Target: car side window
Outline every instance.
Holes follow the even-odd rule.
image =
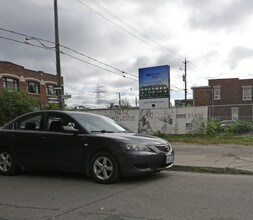
[[[42,115],[37,115],[35,116],[34,116],[21,120],[17,122],[14,128],[16,130],[41,130],[41,127]]]
[[[54,115],[50,115],[47,120],[47,131],[57,132],[61,132],[62,130],[62,126],[73,126],[71,127],[76,128],[76,126],[74,122],[70,119],[64,116]]]

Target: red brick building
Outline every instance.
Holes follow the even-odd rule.
[[[253,87],[253,79],[228,78],[229,79],[217,79],[209,80],[209,85],[201,87],[192,87],[193,93],[193,106],[209,106],[209,118],[217,118],[220,120],[234,119],[237,120],[253,120],[253,103],[252,99],[253,95],[252,91]]]
[[[57,98],[56,91],[54,88],[57,84],[57,76],[39,71],[37,71],[26,69],[24,67],[10,62],[0,61],[0,89],[3,88],[10,90],[14,90],[26,92],[30,96],[36,98],[40,103],[41,107],[45,106],[49,101],[49,99]],[[63,84],[63,77],[62,79],[62,86]]]

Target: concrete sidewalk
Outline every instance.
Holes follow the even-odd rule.
[[[253,146],[233,145],[229,144],[229,145],[225,144],[215,145],[205,145],[182,143],[171,143],[175,151],[175,165],[182,166],[210,167],[217,168],[232,168],[238,170],[243,170],[253,172]]]

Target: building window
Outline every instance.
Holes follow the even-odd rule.
[[[243,86],[243,100],[252,100],[252,86]]]
[[[26,84],[27,88],[27,92],[30,93],[39,94],[40,92],[39,87],[39,83],[30,81],[29,80]]]
[[[4,77],[3,80],[3,87],[8,90],[13,90],[18,91],[19,89],[19,81],[16,79]]]
[[[220,100],[221,98],[221,87],[219,86],[215,86],[214,89],[214,100]]]
[[[54,90],[54,85],[50,85],[49,83],[46,87],[46,89],[47,95],[51,96],[56,95],[56,90]]]

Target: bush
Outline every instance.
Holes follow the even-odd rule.
[[[218,120],[214,119],[209,119],[207,123],[207,135],[212,136],[213,136],[219,133],[220,128],[220,124]]]
[[[253,126],[252,122],[246,121],[244,121],[240,120],[242,121],[237,121],[235,124],[226,126],[224,129],[224,132],[227,133],[238,133],[236,134],[244,133],[252,131]]]
[[[0,90],[0,126],[1,126],[20,115],[29,112],[33,111],[39,108],[39,102],[34,99],[28,96],[24,93],[17,91],[10,91],[5,89],[1,89],[3,90]]]

